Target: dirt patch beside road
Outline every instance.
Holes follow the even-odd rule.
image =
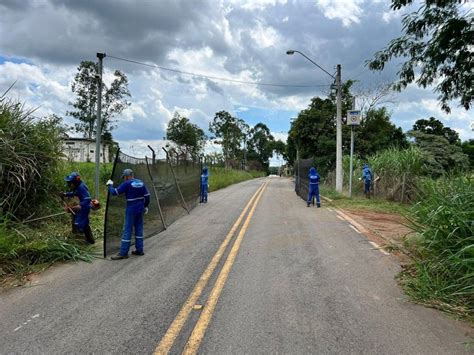
[[[344,213],[359,223],[375,235],[383,240],[383,246],[394,251],[398,250],[402,251],[406,254],[407,252],[403,245],[405,238],[414,232],[409,226],[409,220],[398,214],[374,212],[365,210],[343,209]]]

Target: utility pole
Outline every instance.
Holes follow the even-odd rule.
[[[352,192],[352,187],[353,167],[353,162],[354,142],[354,125],[351,124],[351,138],[350,157],[350,162],[349,181],[349,198],[351,198]],[[355,97],[353,97],[352,100],[352,110],[355,110]]]
[[[102,98],[102,79],[103,59],[107,55],[104,53],[97,53],[98,63],[98,73],[96,77],[98,81],[98,89],[97,96],[98,94],[97,107],[97,115],[96,119],[97,123],[96,134],[95,164],[96,164],[95,171],[95,198],[99,200],[99,190],[100,168],[100,161],[101,139],[101,120]]]
[[[343,184],[342,167],[342,105],[342,99],[341,76],[341,66],[339,63],[337,66],[336,82],[337,94],[337,104],[336,131],[337,129],[336,136],[336,192],[342,193]]]

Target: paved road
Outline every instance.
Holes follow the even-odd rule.
[[[98,260],[93,263],[68,264],[53,268],[40,277],[37,285],[0,293],[0,353],[153,353],[156,349],[178,353],[184,351],[216,354],[309,353],[370,353],[403,354],[468,353],[462,342],[469,341],[470,327],[437,311],[411,304],[401,292],[394,279],[399,267],[395,257],[384,255],[333,211],[327,208],[308,208],[294,193],[289,179],[269,178],[245,182],[210,194],[210,203],[199,206],[164,232],[146,242],[146,256],[119,261]],[[228,234],[246,206],[248,210],[233,234]],[[224,250],[222,242],[231,241]]]

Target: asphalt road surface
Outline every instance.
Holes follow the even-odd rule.
[[[145,241],[145,256],[116,261],[98,259],[92,263],[67,264],[53,267],[27,286],[0,293],[0,353],[78,353],[120,353],[145,354],[158,353],[249,354],[340,354],[349,353],[372,354],[438,354],[469,353],[474,350],[464,344],[472,340],[472,328],[438,311],[413,304],[403,295],[394,278],[400,268],[396,257],[382,252],[334,211],[323,204],[323,208],[309,208],[295,194],[290,179],[275,177],[244,182],[210,194],[208,204],[201,205],[158,235]]]

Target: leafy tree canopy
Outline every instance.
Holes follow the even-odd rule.
[[[266,125],[262,123],[258,123],[251,131],[251,137],[249,141],[248,147],[248,151],[247,156],[248,160],[256,160],[260,162],[267,170],[269,165],[269,160],[273,153],[273,146],[274,138],[271,134],[269,129]]]
[[[472,170],[474,167],[474,139],[470,139],[469,141],[466,141],[461,144],[461,146],[463,153],[467,155],[469,159],[470,167]]]
[[[75,76],[72,86],[72,92],[76,94],[76,102],[69,103],[74,109],[74,111],[68,111],[67,115],[71,116],[79,121],[75,126],[77,132],[82,133],[84,137],[91,139],[96,134],[96,120],[98,81],[98,64],[91,61],[82,61]],[[121,112],[131,104],[127,100],[131,95],[128,89],[128,80],[125,74],[118,70],[114,71],[114,80],[109,87],[104,83],[102,86],[102,101],[101,124],[101,130],[103,137],[107,137],[111,138],[111,132],[115,127],[113,117]]]
[[[189,119],[176,112],[168,124],[167,131],[167,138],[175,143],[181,149],[184,154],[189,155],[194,158],[197,158],[203,149],[205,140],[206,138],[203,130],[196,125],[190,122]]]
[[[419,131],[423,133],[436,135],[445,137],[450,144],[460,144],[460,141],[458,133],[450,128],[444,126],[442,122],[431,116],[428,120],[424,119],[417,120],[414,125],[413,128],[414,131]]]
[[[440,135],[429,134],[413,130],[408,133],[415,139],[415,144],[420,147],[426,156],[426,164],[429,174],[435,177],[437,177],[446,173],[459,170],[466,170],[469,166],[469,160],[467,155],[463,153],[462,149],[459,145],[450,144],[446,138]]]
[[[209,124],[209,131],[217,136],[215,137],[221,139],[217,143],[222,145],[224,157],[227,163],[231,159],[235,159],[240,151],[241,144],[244,139],[245,135],[243,131],[246,125],[244,121],[238,118],[234,117],[227,111],[220,111],[215,114],[213,121]]]
[[[367,112],[366,116],[359,127],[355,129],[355,133],[356,153],[363,158],[390,147],[403,148],[408,147],[408,142],[406,137],[401,128],[394,125],[390,120],[390,116],[385,107],[373,109]]]
[[[391,41],[386,48],[376,53],[373,59],[367,62],[371,70],[383,70],[386,63],[394,58],[401,57],[407,58],[398,73],[399,79],[394,88],[400,91],[412,82],[424,88],[431,85],[435,85],[434,91],[439,94],[438,98],[444,111],[450,112],[449,101],[459,99],[462,106],[467,110],[471,107],[474,94],[474,60],[473,56],[474,36],[474,16],[461,5],[469,1],[463,0],[425,0],[418,11],[405,15],[402,20],[404,35]],[[396,11],[414,3],[414,0],[392,0],[391,9]]]

